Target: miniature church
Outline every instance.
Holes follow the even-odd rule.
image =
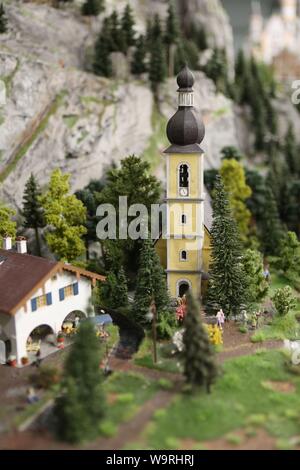
[[[261,5],[259,1],[253,1],[252,6],[252,14],[250,24],[250,51],[257,59],[269,64],[274,63],[275,59],[283,54],[294,57],[295,61],[300,63],[300,51],[299,47],[300,41],[300,19],[299,14],[300,4],[299,0],[280,0],[280,10],[271,15],[268,20],[264,20],[261,9]]]
[[[204,181],[204,153],[200,145],[205,135],[205,129],[200,115],[194,107],[194,77],[191,71],[186,66],[179,74],[177,78],[178,90],[178,109],[174,116],[169,120],[167,127],[167,135],[170,145],[164,152],[166,159],[166,182],[167,226],[168,235],[157,241],[156,248],[163,266],[166,270],[169,291],[172,297],[181,297],[190,289],[196,297],[200,299],[202,288],[207,280],[207,273],[210,254],[210,233],[212,216],[209,197],[205,194]]]

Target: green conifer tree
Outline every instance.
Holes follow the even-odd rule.
[[[5,10],[2,2],[0,5],[0,34],[7,32],[7,18],[5,12]]]
[[[237,315],[246,306],[247,300],[246,296],[247,286],[247,282],[245,272],[242,263],[242,253],[240,243],[240,237],[236,223],[231,213],[228,197],[221,178],[217,177],[215,188],[215,195],[213,203],[213,222],[211,234],[212,240],[212,262],[209,270],[210,278],[207,299],[207,310],[214,313],[217,309],[222,308],[226,316]]]
[[[41,247],[40,242],[39,229],[45,227],[45,223],[44,219],[43,210],[39,199],[41,194],[41,191],[35,178],[32,173],[25,186],[23,198],[23,207],[22,214],[24,218],[24,227],[33,229],[35,233],[37,252],[38,256],[41,256]]]
[[[171,311],[170,304],[170,300],[167,288],[165,276],[158,256],[151,240],[148,239],[143,241],[140,258],[140,263],[138,272],[135,296],[133,308],[133,315],[137,323],[147,326],[147,316],[151,302],[154,299],[157,311],[157,329],[159,337],[170,337],[172,333],[172,329],[175,324],[175,315]]]
[[[64,377],[62,389],[62,394],[56,399],[55,412],[58,436],[62,439],[69,442],[74,443],[95,438],[99,432],[99,428],[105,412],[105,402],[102,384],[103,382],[103,375],[99,367],[101,359],[101,354],[100,343],[96,336],[94,327],[91,322],[87,321],[81,324],[64,366]]]
[[[96,16],[100,14],[104,9],[104,0],[85,0],[85,1],[82,6],[82,14],[85,16]]]
[[[163,44],[161,36],[157,36],[155,40],[154,38],[152,41],[150,53],[149,78],[151,85],[152,90],[154,93],[156,101],[158,99],[158,88],[160,84],[164,82],[167,74],[166,69],[166,53]]]
[[[260,237],[262,244],[263,250],[266,255],[272,255],[277,256],[284,232],[282,227],[278,211],[277,203],[272,190],[270,186],[267,186],[266,191],[265,203],[264,210],[264,218],[261,222],[261,228]]]
[[[133,55],[133,59],[131,65],[131,72],[135,75],[140,75],[146,72],[147,71],[146,60],[146,44],[145,39],[143,35],[140,35],[137,40],[136,43],[136,47]]]
[[[134,29],[135,23],[133,15],[132,10],[129,4],[127,4],[124,11],[123,15],[121,19],[121,26],[123,31],[124,37],[126,44],[126,49],[135,45],[135,31]]]
[[[110,19],[106,18],[104,21],[103,27],[99,35],[95,45],[94,61],[93,66],[94,73],[101,76],[108,77],[108,78],[112,76],[112,67],[111,54],[113,47],[112,41],[111,24]]]
[[[118,294],[119,300],[118,300],[120,308],[121,307],[127,307],[128,305],[128,293],[127,280],[123,266],[121,266],[121,267],[117,274],[118,288]]]
[[[209,394],[212,385],[216,380],[218,372],[215,359],[215,355],[206,330],[200,318],[200,309],[190,293],[188,293],[187,300],[187,313],[184,322],[184,326],[185,330],[183,336],[184,351],[183,355],[184,363],[184,373],[187,383],[192,387],[204,387]]]
[[[138,273],[137,278],[136,289],[133,308],[133,315],[136,322],[142,325],[145,325],[147,321],[146,318],[153,295],[153,260],[152,243],[150,239],[144,240],[142,246],[140,254],[140,260]]]
[[[222,93],[227,94],[228,90],[228,70],[226,54],[224,50],[214,49],[212,56],[204,68],[204,71],[209,78],[213,80],[216,85],[217,90]]]
[[[114,10],[110,17],[111,33],[111,39],[112,43],[111,52],[121,52],[126,53],[127,48],[126,37],[125,31],[123,30],[121,26],[120,21],[118,14],[116,10]]]
[[[150,41],[156,41],[154,40],[158,37],[162,38],[162,27],[160,18],[158,14],[155,14],[153,20],[151,24],[151,32],[149,32],[149,37]]]
[[[300,150],[298,147],[295,136],[293,125],[290,123],[286,134],[284,148],[284,152],[286,161],[291,175],[295,176],[300,174]]]
[[[176,47],[177,41],[178,43],[180,33],[178,21],[175,11],[173,1],[171,0],[168,7],[168,12],[165,29],[164,41],[166,45],[167,50],[168,72],[169,77],[174,76],[174,63]]]

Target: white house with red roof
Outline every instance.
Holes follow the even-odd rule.
[[[62,329],[62,323],[73,314],[87,317],[93,288],[97,281],[104,281],[104,277],[77,267],[66,264],[27,254],[26,240],[20,237],[17,240],[17,251],[12,250],[12,241],[9,236],[3,239],[3,249],[0,249],[0,362],[5,363],[9,355],[16,357],[17,365],[22,365],[22,359],[28,356],[28,342],[31,338],[32,332],[39,327],[48,327],[49,332],[56,336]]]

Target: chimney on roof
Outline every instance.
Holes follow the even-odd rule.
[[[18,238],[17,236],[16,242],[17,248],[17,252],[20,254],[26,254],[27,252],[27,241],[25,237],[23,237],[19,236]]]
[[[11,250],[12,248],[12,237],[11,237],[7,235],[6,234],[3,238],[3,249],[6,250]]]

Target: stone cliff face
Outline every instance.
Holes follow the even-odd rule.
[[[8,5],[10,31],[1,38],[0,59],[0,79],[6,88],[6,104],[0,107],[0,198],[20,208],[25,183],[32,171],[43,186],[48,181],[51,171],[58,167],[71,174],[71,183],[74,190],[81,188],[94,178],[100,178],[108,165],[119,161],[129,154],[145,155],[156,160],[151,162],[158,175],[164,180],[163,159],[158,158],[166,142],[159,141],[165,133],[165,124],[177,107],[176,84],[175,79],[171,79],[163,86],[161,94],[161,110],[163,117],[158,119],[148,82],[130,80],[130,84],[123,81],[106,80],[79,70],[83,67],[82,52],[87,48],[99,26],[100,18],[91,23],[87,23],[70,11],[55,10],[45,5],[14,2]],[[206,162],[209,167],[218,165],[220,149],[225,145],[237,145],[232,102],[216,92],[213,83],[200,73],[196,73],[195,102],[203,114],[207,130],[204,147],[207,154]],[[151,2],[136,2],[140,26],[151,11],[158,11],[163,15],[167,3],[157,0]],[[114,3],[120,8],[124,7],[123,3],[110,1],[108,6],[113,7]]]
[[[221,49],[225,48],[227,57],[231,72],[233,73],[234,59],[234,46],[233,33],[229,18],[222,5],[220,0],[177,0],[178,5],[178,9],[184,30],[188,30],[191,26],[191,24],[201,25],[207,33],[209,44],[211,47],[215,47]]]

